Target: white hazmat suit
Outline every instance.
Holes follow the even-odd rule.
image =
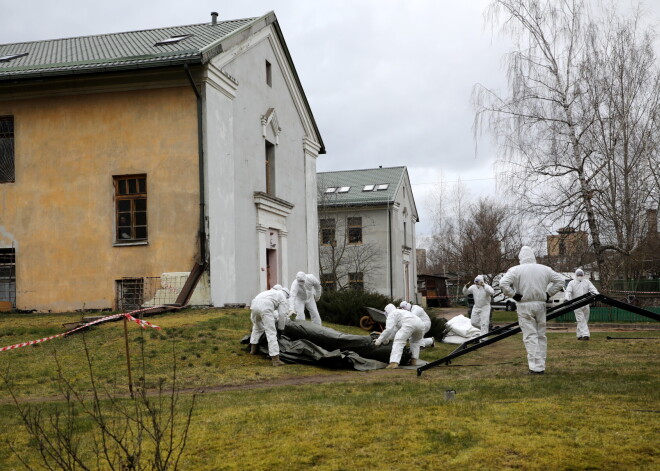
[[[527,246],[522,246],[519,256],[520,264],[509,269],[500,281],[500,287],[505,295],[516,300],[519,324],[523,334],[523,341],[526,348],[530,373],[544,373],[545,365],[547,349],[546,324],[546,300],[561,290],[564,282],[562,276],[554,271],[549,267],[537,263],[532,249]]]
[[[420,318],[424,326],[423,335],[425,335],[430,330],[431,326],[431,319],[421,306],[416,305],[412,305],[409,303],[404,301],[400,304],[400,308],[410,311],[413,314]],[[421,346],[425,348],[434,347],[434,339],[431,337],[423,337],[421,342]]]
[[[575,279],[570,281],[567,286],[565,292],[565,299],[569,301],[575,298],[579,297],[588,293],[595,294],[600,293],[589,280],[585,279],[583,270],[579,269],[575,273]],[[577,324],[576,333],[578,340],[589,340],[590,336],[590,332],[588,326],[590,312],[590,308],[588,305],[574,310]]]
[[[289,312],[296,314],[296,320],[305,320],[305,307],[309,312],[311,321],[318,325],[322,324],[320,315],[315,302],[321,298],[322,290],[320,282],[314,275],[302,272],[298,272],[290,290],[289,306]]]
[[[393,305],[389,304],[385,307],[385,312],[387,317],[386,328],[375,341],[376,346],[388,343],[391,338],[394,338],[390,358],[390,364],[387,368],[397,368],[401,360],[402,353],[407,341],[410,341],[410,347],[412,358],[411,365],[415,365],[419,356],[421,341],[423,337],[424,326],[420,318],[408,311],[401,309],[396,309]]]
[[[473,326],[480,329],[480,335],[485,335],[489,331],[491,307],[491,300],[495,290],[489,285],[484,283],[484,278],[480,275],[475,278],[475,284],[474,284],[468,288],[463,287],[463,294],[465,295],[472,294],[474,299],[474,305],[472,309],[470,318]]]
[[[250,345],[257,345],[261,336],[265,333],[267,338],[269,354],[270,357],[279,357],[279,347],[277,337],[277,328],[284,330],[288,309],[287,296],[284,289],[275,287],[257,295],[252,301],[250,306],[251,312],[251,318],[253,325],[250,341]]]

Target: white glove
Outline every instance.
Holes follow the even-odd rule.
[[[374,343],[376,347],[377,346],[379,346],[383,343],[382,342],[380,339],[376,339]]]
[[[389,344],[390,340],[388,339],[384,340],[382,343],[385,345]]]

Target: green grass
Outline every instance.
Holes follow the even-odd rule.
[[[154,385],[159,378],[169,378],[174,346],[181,386],[201,388],[189,438],[181,469],[202,470],[292,470],[507,469],[610,470],[657,469],[660,421],[660,332],[593,333],[591,342],[576,342],[574,333],[550,333],[546,376],[523,376],[527,369],[521,336],[515,336],[455,360],[452,366],[431,369],[418,378],[414,371],[344,372],[331,383],[290,385],[299,378],[336,376],[337,372],[298,364],[273,369],[266,358],[247,355],[239,341],[251,327],[247,310],[196,310],[148,318],[164,329],[160,332],[129,325],[135,376],[141,375],[138,352],[144,346],[147,378]],[[82,334],[0,354],[20,396],[51,412],[61,404],[43,400],[56,394],[54,356],[60,360],[67,377],[75,378],[81,388],[87,387]],[[101,384],[120,393],[127,391],[122,323],[102,325],[85,334]],[[0,317],[0,346],[49,335],[77,315],[4,315]],[[36,459],[37,455],[4,391],[0,393],[0,469],[23,469],[6,445],[6,441]],[[432,361],[456,348],[451,344],[424,351],[421,358]],[[245,386],[242,390],[213,392],[210,388],[221,385]],[[606,340],[606,335],[646,337],[650,340]],[[455,401],[444,401],[444,391],[456,389]],[[367,333],[359,329],[333,326],[350,333]],[[253,388],[264,381],[274,386]],[[191,397],[184,393],[182,407]]]

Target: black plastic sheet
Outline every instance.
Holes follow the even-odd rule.
[[[385,345],[375,346],[372,341],[372,337],[368,335],[356,335],[343,333],[327,327],[319,326],[308,321],[294,321],[287,321],[285,329],[278,336],[281,360],[288,363],[302,363],[337,369],[351,368],[360,371],[364,371],[385,368],[389,363],[392,343]],[[263,334],[259,342],[259,352],[268,356],[267,338]],[[409,349],[405,347],[400,364],[407,364],[411,358]],[[241,343],[249,344],[249,335],[242,339]]]

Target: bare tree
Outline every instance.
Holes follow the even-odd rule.
[[[621,204],[629,204],[634,191],[636,200],[644,201],[644,190],[628,185],[621,196],[617,179],[624,173],[631,183],[643,160],[649,158],[648,152],[640,152],[639,158],[629,155],[621,160],[621,154],[630,151],[633,147],[622,148],[624,129],[633,134],[641,136],[656,141],[660,137],[651,129],[657,129],[658,108],[642,112],[650,121],[645,131],[633,130],[636,113],[616,112],[617,106],[630,103],[636,79],[658,75],[654,58],[646,43],[637,41],[634,36],[617,36],[617,28],[635,33],[639,22],[622,22],[618,26],[605,21],[598,23],[591,16],[586,2],[582,0],[496,0],[488,7],[487,16],[492,23],[501,22],[503,31],[510,34],[515,43],[515,50],[507,57],[508,97],[480,85],[475,86],[474,99],[476,107],[475,132],[488,128],[499,141],[509,190],[516,194],[527,208],[551,223],[561,221],[564,225],[587,226],[601,277],[607,286],[610,275],[606,254],[609,250],[629,255],[631,247],[610,234],[630,222],[636,211],[633,207],[621,223],[619,213]],[[647,56],[642,60],[616,61],[615,56],[627,52],[615,46],[617,38],[638,53]],[[657,81],[649,83],[649,93],[654,96],[658,94]],[[618,77],[619,94],[612,88]]]

